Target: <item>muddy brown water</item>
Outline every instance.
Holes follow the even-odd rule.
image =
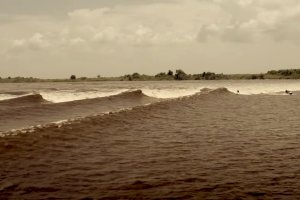
[[[259,95],[235,95],[222,88],[211,92],[178,99],[159,101],[148,105],[140,104],[132,109],[99,116],[88,117],[62,126],[52,125],[35,129],[32,133],[27,133],[2,137],[0,139],[0,199],[300,199],[300,95],[285,96]]]

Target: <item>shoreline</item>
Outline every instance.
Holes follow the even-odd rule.
[[[18,78],[4,79],[0,79],[0,84],[3,83],[56,83],[54,82],[61,83],[74,83],[95,82],[158,82],[162,81],[171,82],[184,81],[182,82],[193,81],[245,81],[270,80],[300,80],[300,78],[290,78],[286,77],[284,78],[272,78],[252,79],[244,78],[236,79],[238,78],[224,79],[198,79],[200,80],[192,79],[179,80],[171,79],[144,79],[126,80],[111,78],[100,79],[98,80],[93,78],[81,79],[72,80],[68,79],[36,79],[24,78],[20,79]]]
[[[5,83],[82,83],[101,82],[177,82],[177,80],[136,80],[132,81],[124,80],[82,80],[78,81],[62,80],[56,81],[58,80],[42,80],[38,81],[0,81],[0,84]],[[280,78],[282,79],[223,79],[205,80],[183,80],[179,82],[186,82],[193,81],[197,82],[198,81],[255,81],[259,80],[263,81],[274,80],[292,80],[290,81],[296,80],[294,81],[300,80],[300,79],[293,79],[285,78],[287,79]]]
[[[179,69],[174,72],[170,70],[166,73],[167,72],[161,72],[155,75],[148,75],[136,73],[113,77],[102,77],[99,75],[96,77],[76,77],[76,75],[71,75],[70,78],[51,78],[49,79],[45,78],[23,77],[14,77],[0,78],[0,83],[15,83],[38,82],[89,82],[112,81],[169,81],[202,80],[266,80],[300,80],[300,69],[271,70],[266,73],[252,74],[228,74],[209,72],[205,72],[198,74],[188,74],[183,71]]]

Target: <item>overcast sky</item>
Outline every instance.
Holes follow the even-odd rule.
[[[136,72],[148,74],[153,74],[170,69],[174,70],[180,68],[189,73],[201,73],[205,70],[220,73],[256,73],[265,72],[271,69],[292,68],[300,68],[300,0],[294,0],[0,0],[0,76],[29,76],[45,78],[61,78],[68,77],[72,74],[91,77],[102,76],[116,76]]]

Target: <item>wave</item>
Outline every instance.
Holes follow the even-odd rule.
[[[82,99],[72,101],[56,103],[54,105],[60,106],[77,105],[91,105],[95,104],[96,105],[100,103],[101,101],[101,105],[108,103],[108,104],[112,102],[112,101],[117,103],[118,102],[123,102],[121,103],[128,102],[135,102],[136,100],[140,101],[143,100],[152,101],[156,101],[159,99],[152,97],[150,97],[146,95],[141,91],[143,90],[131,90],[133,91],[128,91],[122,92],[118,94],[109,96],[92,98]]]
[[[55,103],[69,102],[78,100],[91,99],[103,97],[106,97],[120,94],[123,92],[129,91],[127,89],[107,90],[101,91],[90,89],[88,90],[82,89],[80,90],[53,90],[41,91],[39,92],[43,97],[45,99],[48,101]]]
[[[95,89],[91,89],[87,90],[83,89],[74,91],[66,90],[68,91],[43,91],[39,93],[47,100],[54,103],[68,102],[72,101],[88,99],[92,99],[100,97],[105,97],[122,94],[122,93],[135,90],[140,90],[144,93],[143,94],[148,96],[151,97],[163,99],[176,98],[185,96],[189,96],[199,92],[199,88],[187,89],[165,89],[167,88],[161,89],[138,88],[133,88],[135,89],[119,89],[104,91],[106,90],[99,91]]]
[[[0,101],[0,105],[20,106],[22,105],[33,104],[37,104],[49,102],[42,97],[42,95],[38,94],[30,94],[32,95],[28,95],[14,98],[10,99],[8,99]]]
[[[144,94],[142,90],[127,91],[116,95],[91,99],[78,100],[70,102],[55,103],[49,104],[41,104],[18,109],[11,109],[0,113],[0,118],[6,119],[5,125],[0,121],[0,127],[2,127],[2,131],[8,131],[12,129],[19,129],[25,127],[34,126],[40,124],[42,125],[51,123],[57,121],[68,121],[71,119],[81,119],[87,117],[106,113],[127,112],[128,109],[135,109],[137,108],[146,115],[149,108],[152,109],[153,107],[158,108],[163,110],[170,109],[178,104],[183,107],[181,99],[194,99],[200,97],[198,96],[204,97],[208,94],[213,95],[220,94],[218,95],[233,94],[225,88],[220,88],[215,90],[211,90],[207,93],[203,93],[199,92],[193,95],[180,98],[170,99],[161,99],[150,97]],[[35,95],[34,98],[37,98],[42,101],[41,95]],[[143,111],[140,106],[145,107]]]
[[[27,104],[26,106],[12,106],[8,107],[7,104],[2,109],[0,113],[0,131],[7,131],[13,129],[17,129],[32,126],[39,124],[46,124],[55,121],[72,119],[73,118],[80,118],[92,115],[103,113],[119,111],[119,110],[153,103],[161,100],[147,96],[140,90],[136,90],[134,91],[129,91],[107,97],[102,97],[91,99],[78,100],[69,102],[55,103],[47,103]],[[29,103],[33,100],[36,102],[43,102],[44,100],[41,95],[36,94],[12,100],[8,100],[8,102],[15,105],[19,103],[19,105],[23,105],[26,99]]]
[[[100,97],[89,99],[76,100],[68,102],[52,103],[46,102],[44,98],[40,94],[30,95],[6,101],[8,102],[13,105],[25,105],[27,106],[13,107],[5,107],[1,111],[1,102],[0,105],[0,132],[32,126],[40,124],[42,125],[57,121],[81,118],[107,113],[114,113],[119,111],[143,106],[146,110],[139,110],[148,116],[147,109],[155,107],[157,109],[166,110],[173,110],[174,107],[179,106],[185,106],[189,107],[189,104],[194,101],[200,102],[213,101],[219,100],[223,97],[238,96],[226,88],[221,88],[213,89],[205,88],[192,95],[176,98],[166,99],[150,97],[141,90],[134,90],[123,92],[119,94],[106,97]],[[6,102],[2,101],[2,106]],[[178,113],[174,113],[175,117]]]
[[[162,99],[167,99],[176,98],[194,95],[199,92],[201,88],[168,88],[156,89],[143,88],[139,89],[126,89],[102,90],[91,89],[69,90],[55,90],[39,91],[35,91],[35,93],[42,95],[43,99],[49,102],[56,103],[70,102],[80,100],[93,99],[103,97],[107,97],[121,94],[125,92],[137,91],[141,90],[144,95],[151,97]],[[3,100],[12,99],[25,96],[24,95],[20,96],[6,94],[2,99],[0,96],[0,101]]]
[[[234,93],[230,91],[226,88],[219,88],[212,90],[207,93],[210,94],[214,94],[223,95],[234,94]]]
[[[133,88],[130,90],[130,87],[121,89],[111,88],[103,88],[99,89],[95,88],[72,90],[68,89],[64,90],[53,88],[48,88],[44,90],[39,90],[27,92],[24,91],[0,92],[0,102],[4,100],[17,98],[25,96],[30,95],[30,93],[38,94],[42,95],[43,99],[49,102],[55,103],[70,102],[80,100],[89,99],[93,99],[101,97],[107,97],[120,94],[127,91],[130,91],[133,89],[138,90],[142,90],[143,94],[147,95],[147,96],[156,98],[165,99],[176,98],[194,95],[201,91],[202,93],[206,93],[214,89],[218,89],[219,88],[212,85],[209,89],[205,87],[200,87],[200,86],[188,88],[182,87],[172,88],[172,86],[168,87],[158,88],[140,87],[142,88]],[[263,89],[263,88],[237,88],[231,86],[227,87],[227,89],[233,93],[235,93],[239,89],[241,94],[248,95],[262,94],[271,95],[286,95],[285,91],[275,89],[271,90],[270,88]],[[295,90],[292,94],[298,94]]]
[[[186,96],[190,96],[195,94],[199,92],[200,89],[198,88],[185,88],[167,89],[168,88],[160,89],[151,89],[145,88],[141,90],[144,91],[142,92],[149,96],[157,98],[166,99],[177,98]]]
[[[0,93],[0,101],[11,99],[15,99],[14,98],[25,96],[23,95],[10,94]]]
[[[7,92],[0,92],[0,95],[12,95],[16,96],[20,95],[24,95],[28,94],[28,92],[22,91],[11,91]]]
[[[139,97],[137,98],[144,97],[149,97],[148,95],[144,94],[142,90],[130,90],[132,91],[127,91],[120,93],[121,94],[110,96],[113,97],[125,97],[134,98]]]

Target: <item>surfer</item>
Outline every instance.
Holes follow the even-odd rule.
[[[237,90],[237,94],[239,94],[239,90]]]
[[[291,95],[294,93],[288,90],[285,90],[285,93]]]

